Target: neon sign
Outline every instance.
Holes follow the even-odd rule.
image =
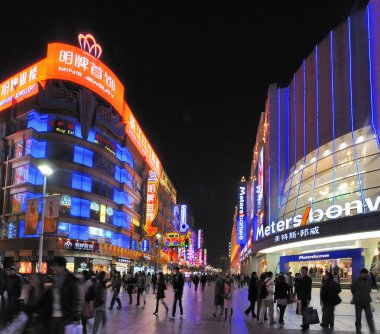
[[[133,142],[140,153],[146,161],[150,167],[158,172],[158,177],[160,177],[162,169],[161,164],[157,156],[141,128],[136,119],[131,112],[127,104],[124,104],[124,114],[126,118],[125,121],[127,125],[126,130],[128,135]]]
[[[99,59],[102,53],[102,49],[99,44],[97,44],[94,37],[90,34],[84,35],[79,33],[78,38],[79,44],[82,50],[83,50],[87,52],[96,58]]]
[[[203,245],[202,238],[202,231],[200,228],[198,231],[198,249],[202,248],[202,243]]]
[[[147,189],[147,194],[146,217],[146,221],[144,229],[150,237],[157,233],[157,227],[153,226],[154,221],[157,215],[158,207],[158,176],[156,171],[152,170],[149,173]]]
[[[187,205],[181,205],[181,217],[180,232],[183,233],[187,232],[187,231],[189,227],[187,224]]]
[[[145,239],[142,241],[141,247],[143,252],[148,252],[149,250],[149,241]]]
[[[297,215],[291,218],[281,220],[276,223],[274,221],[269,225],[265,227],[262,225],[258,226],[256,234],[256,239],[262,238],[297,227],[304,226],[309,223],[310,224],[322,222],[325,216],[328,220],[332,219],[336,219],[342,216],[351,216],[355,214],[363,214],[363,204],[359,199],[354,201],[345,203],[344,205],[335,204],[328,207],[325,211],[321,209],[314,209],[307,207],[303,215]],[[372,198],[365,198],[365,203],[370,213],[378,210],[380,203],[380,196],[378,196],[373,203]],[[351,213],[352,209],[356,211],[356,213]]]
[[[238,185],[238,203],[236,227],[236,231],[237,243],[240,244],[244,244],[246,243],[247,235],[247,203],[246,198],[247,198],[246,194],[247,190],[246,183],[241,181]]]
[[[185,235],[180,235],[177,233],[167,233],[165,237],[165,245],[168,247],[185,247],[186,243],[186,239],[190,243],[191,232],[190,231]]]

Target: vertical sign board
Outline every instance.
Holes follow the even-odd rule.
[[[186,233],[188,229],[187,220],[187,205],[181,205],[181,215],[180,232],[182,233]]]
[[[57,232],[57,228],[59,216],[60,196],[61,195],[52,195],[54,196],[49,196],[45,197],[45,203],[44,224],[44,233],[55,233]]]
[[[146,216],[146,222],[144,228],[148,235],[148,236],[152,236],[157,233],[157,227],[153,226],[154,221],[157,215],[158,209],[158,184],[159,180],[158,179],[158,173],[154,170],[150,170],[149,175],[147,189],[147,193]]]
[[[252,189],[254,198],[253,225],[253,241],[257,241],[257,233],[258,227],[264,223],[264,208],[263,201],[264,179],[264,150],[262,147],[259,157],[254,177],[254,181],[252,183]]]
[[[237,201],[238,200],[237,212],[236,231],[237,244],[243,245],[246,243],[247,237],[247,193],[246,195],[247,189],[246,182],[240,182],[239,181],[237,189],[238,195]]]

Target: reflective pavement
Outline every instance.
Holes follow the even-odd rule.
[[[192,284],[191,290],[186,283],[183,297],[184,315],[183,319],[179,319],[179,310],[177,305],[177,313],[175,321],[170,319],[173,297],[173,291],[170,285],[166,293],[166,302],[169,307],[169,313],[166,317],[165,308],[160,304],[158,317],[153,315],[156,300],[152,292],[148,294],[146,306],[135,307],[137,294],[133,294],[133,305],[128,305],[126,293],[121,293],[122,309],[117,311],[116,304],[112,311],[107,310],[108,322],[103,333],[112,334],[127,334],[132,333],[145,334],[149,333],[176,334],[202,334],[210,333],[217,334],[269,333],[300,333],[301,317],[295,314],[296,304],[288,305],[284,318],[285,322],[284,328],[280,329],[278,324],[272,325],[266,324],[260,325],[250,317],[245,316],[243,312],[248,305],[247,296],[247,288],[236,289],[233,297],[234,313],[230,320],[225,321],[223,315],[216,318],[212,317],[213,309],[214,285],[207,286],[203,294],[200,287],[196,293]],[[354,323],[355,319],[354,306],[350,304],[351,294],[349,290],[343,290],[340,296],[343,301],[336,309],[335,330],[322,330],[318,324],[310,327],[309,333],[355,333]],[[318,309],[320,320],[322,315],[319,303],[319,289],[313,289],[313,299],[310,305]],[[380,334],[380,302],[374,302],[375,312],[374,316],[377,330]],[[363,327],[363,333],[369,333],[365,318],[363,313],[362,323]],[[278,321],[279,312],[275,311],[275,320]],[[108,293],[108,307],[112,295]]]

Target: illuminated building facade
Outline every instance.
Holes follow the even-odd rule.
[[[252,210],[248,225],[252,235],[251,242],[252,261],[244,270],[261,272],[266,270],[298,272],[302,264],[310,267],[313,278],[319,278],[324,271],[329,270],[336,272],[348,282],[357,275],[363,266],[373,270],[376,275],[380,275],[379,261],[374,261],[379,252],[377,245],[380,239],[379,210],[380,200],[380,156],[379,145],[380,117],[380,95],[378,89],[380,82],[380,25],[379,21],[380,7],[376,1],[370,1],[367,5],[357,10],[323,39],[303,62],[287,87],[270,86],[265,111],[262,115],[255,146],[251,174],[252,189],[250,199]],[[246,260],[241,258],[243,266]]]
[[[130,269],[152,271],[160,264],[160,269],[169,264],[165,256],[161,256],[163,241],[157,236],[176,230],[174,212],[176,201],[176,190],[162,167],[158,158],[124,99],[124,87],[113,72],[99,60],[101,49],[91,37],[81,35],[80,40],[82,49],[61,43],[49,43],[47,57],[0,84],[0,129],[3,172],[0,179],[5,190],[2,199],[2,216],[0,249],[5,268],[14,263],[25,273],[34,272],[36,267],[40,221],[34,234],[25,234],[27,223],[25,215],[28,200],[41,197],[43,177],[37,166],[47,163],[53,167],[54,173],[47,178],[47,194],[58,194],[60,198],[59,215],[55,232],[45,235],[43,257],[44,269],[55,254],[66,256],[69,269],[76,272],[84,269],[109,270],[112,266],[123,272]],[[148,179],[153,170],[157,175],[156,188],[148,188]],[[153,220],[148,227],[148,218]],[[40,200],[39,211],[42,205]]]

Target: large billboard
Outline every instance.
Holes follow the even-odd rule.
[[[247,240],[247,183],[242,181],[238,183],[237,190],[238,195],[237,198],[237,205],[236,238],[236,242],[241,245],[245,244]]]

